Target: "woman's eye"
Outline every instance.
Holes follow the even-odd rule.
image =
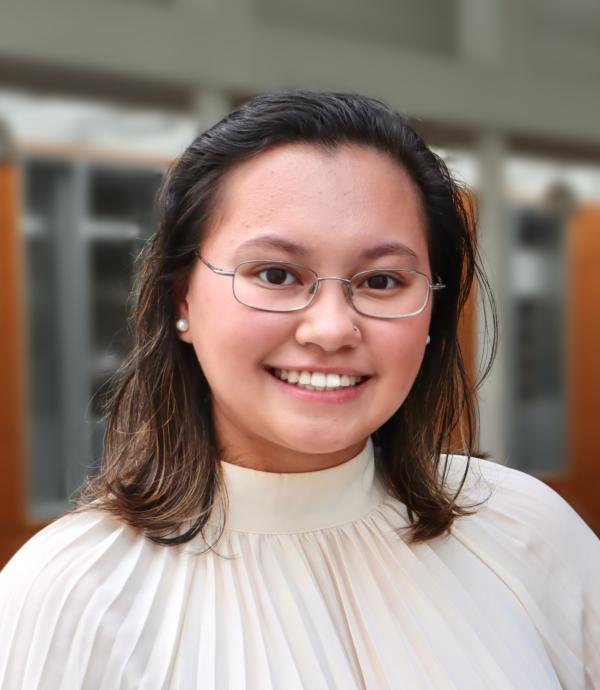
[[[376,274],[365,278],[360,287],[376,290],[384,290],[394,288],[400,286],[401,282],[394,276],[387,274]]]
[[[259,271],[258,276],[262,281],[270,285],[289,286],[297,283],[295,276],[287,269],[280,267],[271,266],[273,267],[267,267]]]

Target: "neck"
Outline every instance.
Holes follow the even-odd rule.
[[[354,457],[343,463],[318,471],[283,473],[261,471],[222,461],[221,467],[227,501],[224,517],[222,500],[217,503],[209,524],[218,527],[224,519],[229,530],[237,532],[270,533],[290,533],[317,530],[345,524],[365,516],[385,498],[385,490],[376,479],[372,443],[369,439],[364,448]]]

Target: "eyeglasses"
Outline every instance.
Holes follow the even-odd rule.
[[[399,268],[380,268],[361,271],[349,278],[330,276],[320,277],[311,269],[303,265],[275,260],[254,260],[241,262],[231,271],[216,268],[195,250],[194,255],[215,274],[232,277],[232,288],[235,299],[243,305],[262,311],[287,312],[302,310],[309,306],[316,297],[321,282],[327,280],[337,280],[343,283],[347,299],[357,312],[363,315],[380,318],[403,318],[417,315],[427,307],[431,290],[443,290],[446,286],[440,282],[432,283],[426,274],[411,269]]]

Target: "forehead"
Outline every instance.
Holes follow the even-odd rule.
[[[267,151],[239,164],[226,175],[221,188],[213,218],[203,243],[203,252],[214,251],[229,258],[244,244],[252,254],[252,240],[265,235],[280,237],[285,242],[301,245],[305,250],[305,258],[320,257],[329,252],[336,256],[351,255],[368,250],[370,245],[403,244],[421,260],[426,262],[427,248],[424,216],[418,190],[404,169],[388,155],[366,146],[344,145],[328,150],[306,144],[287,144]],[[255,242],[254,255],[259,250]],[[265,255],[266,248],[258,253]]]

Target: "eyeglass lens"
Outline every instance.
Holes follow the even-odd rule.
[[[317,274],[307,267],[292,263],[260,261],[249,261],[241,263],[236,269],[233,284],[234,296],[243,304],[258,309],[272,311],[287,311],[301,309],[312,301],[317,284]],[[348,295],[356,309],[363,314],[382,317],[407,316],[418,313],[426,306],[429,295],[429,279],[425,275],[409,269],[392,269],[382,268],[359,272],[353,277]],[[348,284],[344,284],[344,289],[348,289]]]

